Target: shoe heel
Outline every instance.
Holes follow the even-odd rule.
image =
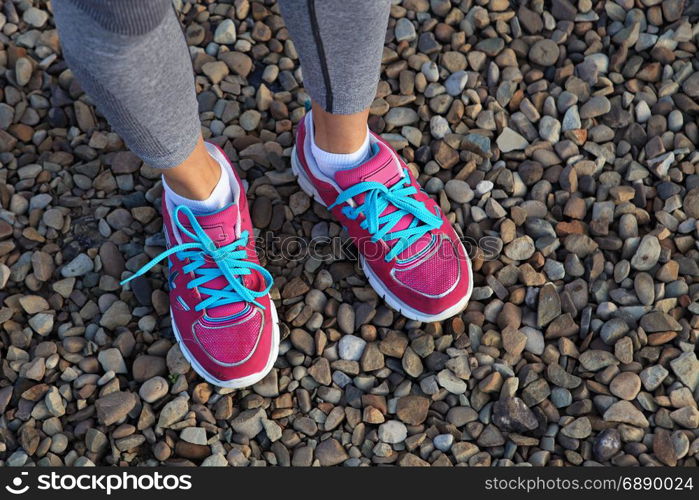
[[[318,203],[324,206],[326,206],[322,199],[305,172],[304,168],[301,165],[297,155],[296,147],[295,145],[292,151],[291,164],[292,171],[297,178],[299,185],[305,193],[313,198]]]

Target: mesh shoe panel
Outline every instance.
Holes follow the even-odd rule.
[[[459,274],[459,266],[458,257],[451,242],[444,238],[436,251],[428,255],[418,264],[404,270],[396,268],[394,275],[397,280],[404,285],[422,294],[433,296],[437,296],[448,292],[458,280]]]
[[[262,317],[260,311],[256,311],[242,323],[235,323],[239,320],[218,323],[208,322],[197,322],[195,326],[195,333],[198,339],[208,354],[221,363],[237,363],[243,361],[251,354],[257,343],[261,331]]]

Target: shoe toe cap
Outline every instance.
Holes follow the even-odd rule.
[[[442,238],[441,242],[428,254],[412,263],[395,268],[393,274],[395,278],[399,283],[415,293],[425,298],[437,298],[442,297],[454,290],[461,278],[463,273],[461,258],[455,247],[454,243],[447,238]]]
[[[200,319],[194,326],[194,331],[197,339],[203,349],[212,360],[223,365],[234,365],[243,363],[252,356],[259,341],[263,325],[263,314],[255,308],[252,313],[241,319],[235,318],[210,318],[206,316]]]

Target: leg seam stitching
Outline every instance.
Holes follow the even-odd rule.
[[[314,39],[316,43],[317,50],[326,90],[326,105],[328,113],[332,113],[333,109],[333,97],[329,71],[326,58],[325,50],[320,33],[316,12],[315,4],[315,0],[308,0],[307,5]]]

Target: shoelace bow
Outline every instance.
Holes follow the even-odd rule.
[[[360,223],[360,227],[368,231],[372,236],[372,241],[395,242],[389,252],[385,257],[386,262],[389,262],[429,231],[439,228],[442,224],[441,217],[432,213],[420,202],[413,197],[417,193],[417,189],[411,185],[408,173],[404,169],[404,177],[391,187],[372,181],[361,182],[341,192],[335,202],[327,208],[331,209],[361,194],[365,194],[364,202],[355,207],[347,206],[341,210],[349,219],[357,219],[361,213],[365,219]],[[414,217],[409,226],[401,230],[391,231],[405,215]],[[386,215],[381,215],[389,205],[395,206],[396,210]]]
[[[174,213],[174,221],[179,229],[194,241],[177,245],[163,252],[146,264],[132,276],[121,282],[122,285],[147,272],[162,260],[174,254],[180,260],[190,259],[190,262],[183,267],[183,273],[193,273],[197,277],[187,283],[188,290],[198,287],[200,293],[209,296],[194,307],[197,312],[209,307],[214,307],[241,302],[253,303],[259,307],[264,308],[256,299],[267,294],[273,285],[273,279],[270,273],[260,265],[244,260],[247,256],[246,247],[248,240],[248,231],[243,231],[238,239],[227,245],[218,248],[200,225],[189,208],[184,206],[178,206]],[[267,286],[263,291],[250,290],[242,282],[241,277],[250,274],[254,270],[261,274]],[[201,286],[221,276],[225,277],[228,283],[223,289],[219,290]],[[195,233],[193,233],[183,226],[178,217],[180,210],[187,217]],[[216,268],[203,268],[207,257],[216,264]]]

